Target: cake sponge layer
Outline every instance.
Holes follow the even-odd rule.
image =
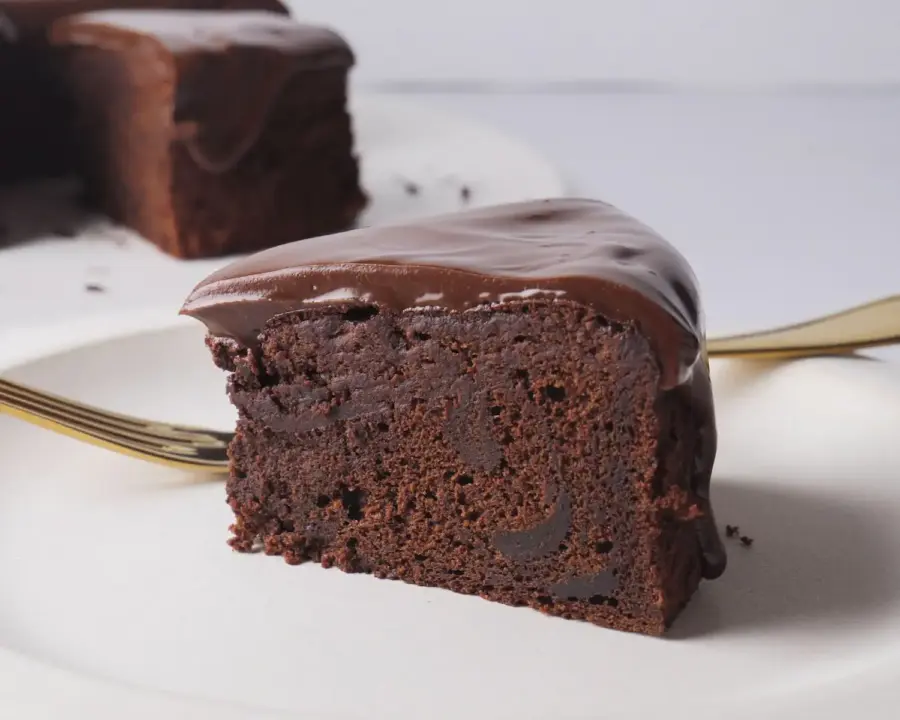
[[[230,341],[210,340],[219,364],[232,371],[229,392],[240,414],[227,493],[236,515],[233,544],[238,550],[261,548],[294,564],[306,561],[459,592],[623,630],[660,634],[695,591],[703,572],[700,499],[693,493],[692,473],[703,435],[683,392],[658,392],[660,369],[647,340],[632,324],[612,322],[576,302],[540,297],[462,311],[435,308],[401,311],[360,303],[329,305],[279,316],[267,325],[257,350],[249,351]]]

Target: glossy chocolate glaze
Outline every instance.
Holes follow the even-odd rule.
[[[530,297],[559,297],[582,304],[613,321],[635,324],[654,348],[661,368],[661,391],[684,393],[701,426],[702,448],[696,459],[691,488],[706,506],[698,527],[705,560],[705,577],[717,577],[725,568],[725,555],[709,505],[709,483],[717,446],[709,372],[703,357],[704,331],[695,276],[683,257],[651,229],[604,202],[578,199],[553,199],[479,209],[393,227],[368,228],[284,245],[239,260],[211,275],[193,290],[181,312],[205,322],[211,334],[253,348],[264,325],[273,317],[318,303],[361,301],[401,310],[430,306],[462,311],[480,305]]]
[[[54,25],[53,38],[57,44],[120,51],[148,52],[146,60],[135,66],[135,84],[171,78],[175,89],[172,108],[173,140],[183,142],[196,163],[208,173],[224,173],[238,163],[259,138],[271,110],[288,83],[301,72],[338,71],[344,74],[354,63],[353,53],[341,37],[326,28],[300,24],[284,16],[268,12],[216,12],[169,10],[108,10],[67,18]]]
[[[231,337],[249,346],[270,317],[320,301],[362,299],[397,309],[432,306],[461,310],[478,305],[546,293],[587,305],[613,320],[637,323],[659,351],[666,388],[686,382],[700,359],[703,329],[694,275],[683,257],[650,229],[607,204],[597,201],[569,199],[531,202],[470,211],[394,227],[367,228],[283,245],[235,262],[204,280],[187,299],[182,312],[204,321],[214,335]]]

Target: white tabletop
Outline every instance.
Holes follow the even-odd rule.
[[[737,88],[855,85],[894,85],[900,84],[900,3],[890,0],[594,0],[455,0],[451,4],[413,0],[380,0],[374,13],[371,0],[286,0],[298,18],[334,27],[349,39],[359,59],[354,75],[368,84],[412,84],[433,89],[439,83],[534,86],[549,84],[607,85],[662,84],[667,86]]]
[[[695,266],[702,285],[710,331],[727,332],[792,321],[900,290],[900,94],[866,92],[821,94],[649,93],[566,94],[560,93],[438,93],[416,95],[418,101],[488,122],[528,141],[563,169],[573,194],[603,198],[642,219],[675,243]],[[134,282],[143,256],[123,248],[121,267],[94,267],[88,275],[70,273],[64,253],[50,266],[31,267],[13,257],[0,285],[0,342],[20,329],[153,306],[174,307],[207,270],[188,264],[165,282]],[[104,285],[105,293],[85,291],[92,281]]]
[[[599,645],[577,625],[531,624],[531,617],[448,594],[420,604],[416,593],[397,595],[397,583],[367,584],[363,614],[358,613],[360,576],[338,575],[340,592],[307,592],[305,571],[281,573],[281,563],[250,562],[237,571],[220,540],[228,509],[197,484],[183,494],[147,492],[155,480],[83,446],[84,459],[33,450],[18,424],[5,438],[7,475],[29,479],[5,501],[7,538],[26,538],[17,546],[2,544],[13,581],[6,606],[28,620],[11,638],[25,649],[38,648],[33,662],[0,647],[0,686],[14,687],[13,701],[38,717],[44,706],[98,708],[90,717],[206,717],[202,709],[177,711],[178,694],[249,704],[262,698],[274,708],[354,700],[341,692],[351,660],[382,671],[362,676],[371,707],[385,707],[400,696],[397,714],[420,718],[437,680],[450,714],[460,707],[514,712],[534,698],[536,715],[564,699],[559,715],[650,708],[653,698],[634,704],[648,671],[670,682],[661,695],[672,708],[719,717],[889,718],[897,653],[896,490],[897,365],[812,362],[786,365],[760,378],[723,363],[715,368],[719,433],[716,501],[720,522],[739,523],[759,539],[752,551],[730,550],[734,570],[692,602],[684,626],[713,631],[648,651],[645,639],[606,634]],[[417,100],[470,116],[522,137],[561,166],[575,194],[605,198],[647,222],[680,247],[699,273],[711,331],[724,332],[790,321],[900,290],[900,95],[556,94],[434,94]],[[27,253],[0,253],[0,352],[45,344],[50,326],[71,320],[74,339],[98,338],[107,313],[134,313],[141,328],[174,310],[207,265],[175,262],[170,275],[142,283],[140,270],[153,248],[125,244],[110,264],[74,272],[63,250],[48,266],[29,266]],[[222,383],[194,334],[179,341],[116,343],[74,359],[30,366],[36,385],[55,378],[59,391],[150,417],[181,405],[205,414]],[[244,613],[256,622],[225,638],[222,619],[261,606],[266,612]],[[692,685],[696,667],[713,667],[710,700]],[[28,535],[38,521],[87,541],[60,544],[52,532]],[[159,589],[148,625],[133,622],[148,598],[145,588]],[[561,662],[533,663],[534,648],[545,648]],[[248,673],[232,656],[268,659]],[[296,655],[297,639],[331,653]],[[306,693],[316,677],[295,664],[304,661],[328,681]],[[400,694],[379,677],[413,679]],[[243,711],[217,705],[209,717],[238,717]],[[135,383],[132,361],[150,363],[142,383]],[[120,535],[124,543],[105,543],[113,554],[84,552]],[[61,603],[54,587],[72,587],[75,600]],[[144,695],[132,688],[165,688],[171,695]],[[128,683],[109,688],[85,677]],[[87,334],[80,325],[92,317],[99,323]],[[480,641],[488,652],[469,663]],[[51,657],[60,671],[37,664]],[[58,499],[35,516],[46,497]],[[173,655],[172,636],[185,639]],[[85,291],[95,281],[105,292]]]

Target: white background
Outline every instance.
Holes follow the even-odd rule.
[[[559,83],[670,83],[734,88],[738,87],[852,84],[900,84],[900,2],[894,0],[289,0],[297,17],[326,22],[345,33],[359,53],[358,79],[363,83],[430,82],[478,84],[504,82],[520,84]]]

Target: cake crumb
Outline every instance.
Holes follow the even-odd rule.
[[[731,538],[737,536],[739,532],[739,526],[726,525],[726,537]]]
[[[86,283],[85,286],[85,291],[93,293],[102,293],[106,291],[105,287],[97,283]]]
[[[463,185],[460,189],[460,197],[463,203],[468,203],[471,198],[471,188],[467,185]]]
[[[742,546],[750,548],[754,544],[754,539],[746,535],[742,535],[739,539]]]
[[[407,180],[404,184],[404,190],[408,196],[415,196],[419,195],[420,191],[419,185],[415,183]]]

